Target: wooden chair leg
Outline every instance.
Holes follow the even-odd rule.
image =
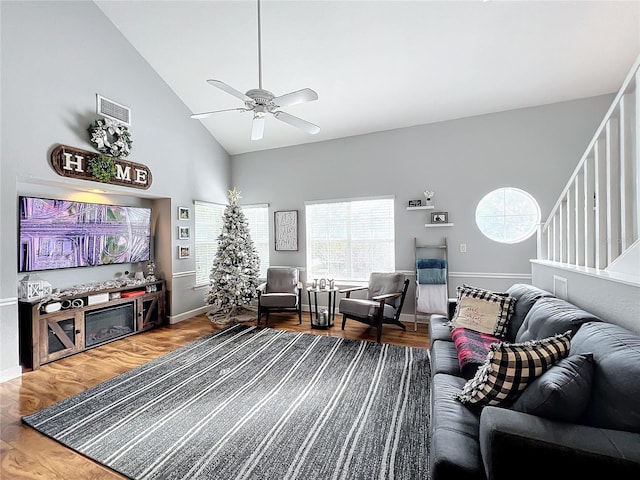
[[[342,330],[346,329],[345,328],[346,321],[346,317],[347,316],[343,315],[342,326]]]
[[[383,321],[384,317],[384,309],[385,301],[381,300],[379,305],[377,314],[375,320],[375,324],[377,328],[377,342],[381,344],[381,338]]]
[[[382,326],[383,326],[382,316],[379,316],[377,319],[376,323],[377,333],[377,342],[380,343],[381,343]]]

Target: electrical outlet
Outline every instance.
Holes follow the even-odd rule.
[[[459,249],[461,253],[467,253],[467,245],[465,243],[461,243]]]

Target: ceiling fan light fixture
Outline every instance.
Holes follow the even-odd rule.
[[[268,112],[278,119],[311,134],[316,134],[321,130],[318,126],[282,111],[276,111],[279,108],[319,99],[317,93],[310,88],[306,88],[275,97],[273,93],[262,88],[262,56],[261,33],[261,9],[260,0],[257,0],[258,50],[258,72],[259,88],[248,90],[245,94],[219,80],[212,79],[206,80],[209,84],[243,101],[246,108],[229,109],[193,114],[190,118],[199,119],[207,117],[215,113],[234,110],[254,112],[251,139],[256,140],[262,139],[265,117]]]

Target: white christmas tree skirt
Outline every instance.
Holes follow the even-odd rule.
[[[223,310],[212,310],[207,313],[207,316],[213,323],[225,325],[256,321],[257,319],[257,309],[249,307],[244,306],[240,307],[233,307],[230,312],[225,313]]]

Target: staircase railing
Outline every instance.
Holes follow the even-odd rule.
[[[640,83],[640,57],[638,57],[627,77],[546,221],[538,230],[537,258],[571,266],[582,267],[595,271],[605,270],[638,241],[640,220],[640,147],[638,141],[640,126],[640,95],[637,88]]]

